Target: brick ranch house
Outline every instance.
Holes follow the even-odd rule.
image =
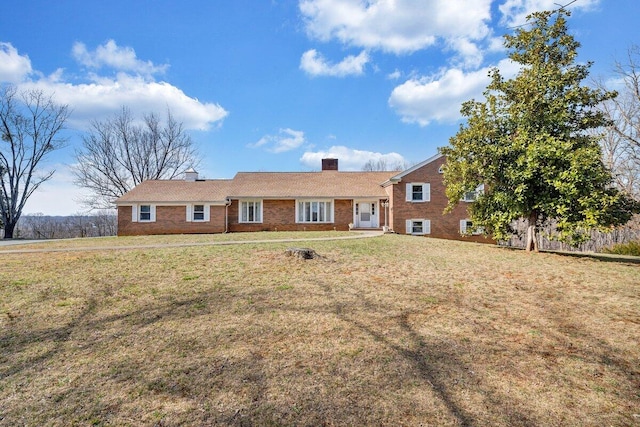
[[[447,202],[443,181],[442,168],[447,159],[441,155],[436,155],[402,172],[339,172],[337,159],[323,159],[321,172],[240,172],[232,179],[200,180],[196,171],[187,170],[184,180],[151,180],[143,182],[117,200],[118,220],[118,235],[213,233],[253,231],[294,231],[368,229],[388,229],[394,232],[450,239],[490,242],[481,235],[462,235],[471,225],[467,218],[467,203],[473,202],[473,193],[449,214],[442,214]]]

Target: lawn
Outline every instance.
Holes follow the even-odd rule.
[[[288,426],[350,425],[517,426],[627,426],[640,424],[640,265],[629,258],[573,256],[549,253],[533,254],[486,245],[395,235],[367,239],[297,243],[315,249],[323,258],[306,261],[284,255],[289,243],[276,243],[34,253],[0,253],[0,426],[28,425],[167,426],[183,425]]]

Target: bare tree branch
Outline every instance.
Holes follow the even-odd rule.
[[[12,238],[14,229],[22,213],[25,203],[37,188],[52,177],[54,171],[39,172],[40,163],[50,152],[60,148],[67,142],[59,136],[69,115],[68,105],[57,105],[51,97],[38,90],[29,90],[19,94],[14,86],[9,85],[2,88],[0,93],[0,217],[5,229],[5,238]]]
[[[145,180],[154,179],[172,179],[189,167],[196,167],[199,162],[192,140],[181,123],[177,122],[169,110],[164,121],[154,114],[145,115],[141,125],[137,123],[127,108],[123,107],[119,113],[110,119],[93,122],[90,131],[84,136],[82,149],[75,151],[76,163],[73,167],[76,184],[89,190],[92,194],[82,202],[93,210],[112,207],[115,200]]]
[[[617,97],[602,104],[599,108],[610,121],[610,126],[603,130],[601,142],[604,163],[611,169],[614,181],[618,188],[637,200],[640,200],[640,46],[633,46],[628,50],[625,64],[617,61],[614,68],[618,83],[622,86]],[[606,85],[601,81],[595,82],[599,87],[604,89]]]

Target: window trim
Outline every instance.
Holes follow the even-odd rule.
[[[154,204],[150,204],[144,203],[146,204],[140,204],[132,205],[132,222],[150,223],[156,221],[156,207]],[[149,214],[149,219],[142,219],[142,213]],[[149,206],[149,212],[142,212],[142,208]]]
[[[474,191],[464,192],[463,197],[462,196],[461,201],[469,203],[473,203],[477,200],[478,196],[484,193],[484,184],[479,184]],[[469,198],[468,195],[473,195]]]
[[[295,223],[304,224],[330,224],[334,223],[334,218],[335,201],[332,199],[296,199],[295,204]],[[313,203],[320,203],[324,204],[325,220],[321,221],[305,220],[299,217],[304,214],[300,210],[300,204],[306,204],[309,203],[310,214],[314,213],[312,212]],[[320,213],[320,209],[318,204],[318,216]],[[329,208],[327,210],[327,204]]]
[[[406,188],[405,201],[412,203],[419,203],[430,202],[430,183],[420,182],[412,182],[406,184]],[[422,199],[418,200],[413,198],[414,193],[413,188],[415,186],[422,186]]]
[[[469,219],[461,219],[460,222],[460,234],[465,235],[470,235],[475,236],[484,234],[482,228],[478,227],[476,227],[473,231],[469,232],[467,231],[469,228],[469,224],[471,224],[471,228],[475,228],[473,226],[473,222]]]
[[[263,223],[263,210],[264,204],[262,199],[240,199],[238,205],[238,223],[243,224],[259,224]],[[248,206],[249,203],[253,204],[254,210],[254,220],[243,220],[243,214],[245,210],[245,203]],[[256,203],[259,204],[258,208],[258,219],[255,219],[256,216],[255,211]],[[249,217],[247,209],[247,218]]]
[[[413,235],[431,235],[430,223],[430,219],[418,218],[412,219],[407,219],[405,224],[406,230],[405,229],[406,234]],[[416,222],[421,222],[422,232],[414,232],[414,223],[418,223]]]
[[[210,204],[204,203],[194,203],[186,205],[186,222],[210,222]],[[196,219],[195,217],[196,213],[195,206],[203,206],[203,219]]]

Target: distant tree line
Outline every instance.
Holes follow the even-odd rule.
[[[48,216],[41,213],[29,215],[23,215],[18,222],[13,233],[15,238],[30,239],[50,239],[95,237],[114,236],[117,232],[117,215],[114,213],[101,213],[89,215],[57,216]]]

